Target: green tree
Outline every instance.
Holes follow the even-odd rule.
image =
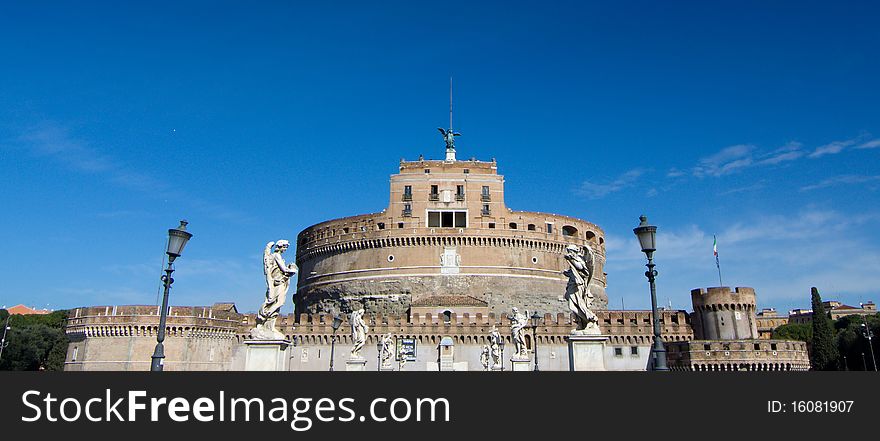
[[[773,339],[790,340],[796,340],[805,342],[811,345],[812,341],[812,325],[808,323],[789,323],[780,326],[775,329],[772,336]]]
[[[812,341],[810,349],[810,359],[813,370],[837,370],[839,365],[839,357],[835,341],[835,335],[832,329],[831,321],[826,313],[820,296],[817,288],[811,287],[812,307]]]
[[[846,357],[846,369],[851,370],[873,370],[870,350],[867,339],[864,335],[862,326],[866,321],[875,337],[872,341],[875,355],[880,348],[877,337],[880,330],[880,313],[864,317],[858,315],[845,316],[839,319],[834,323],[837,330],[837,345],[843,364],[843,357]]]
[[[0,370],[63,370],[64,362],[69,341],[63,329],[63,323],[67,316],[67,311],[57,311],[44,315],[12,315],[9,324],[13,328],[8,331],[7,340],[8,346],[4,349],[0,363]],[[7,311],[0,309],[0,318],[5,324],[5,318],[9,315]]]

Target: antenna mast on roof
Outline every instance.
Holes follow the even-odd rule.
[[[460,136],[461,134],[453,131],[453,79],[450,75],[450,93],[449,116],[449,126],[448,130],[441,128],[438,129],[443,137],[446,145],[446,161],[456,161],[454,139],[455,136]]]

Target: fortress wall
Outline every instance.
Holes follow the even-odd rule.
[[[154,315],[155,307],[120,307],[116,309],[126,315],[112,315],[112,307],[81,308],[80,314],[65,330],[71,338],[65,370],[148,370],[156,339],[158,316]],[[453,314],[448,322],[432,314],[401,315],[377,313],[366,315],[365,320],[370,327],[364,352],[370,370],[378,367],[376,346],[384,334],[390,332],[396,337],[414,338],[418,343],[418,360],[407,364],[406,370],[424,370],[437,361],[440,340],[449,336],[456,346],[456,362],[467,362],[468,370],[481,370],[480,353],[492,326],[496,325],[506,342],[504,358],[507,370],[513,348],[507,314]],[[166,370],[202,371],[207,370],[242,370],[244,366],[244,342],[255,322],[254,314],[228,313],[228,318],[220,319],[221,327],[193,326],[194,321],[204,319],[197,316],[169,316],[166,349]],[[605,351],[611,367],[622,370],[644,370],[651,339],[650,311],[597,311],[603,332],[611,337]],[[293,344],[290,350],[290,370],[326,370],[329,366],[329,353],[333,334],[330,314],[304,314],[297,316],[291,315],[279,317],[279,328]],[[566,337],[574,326],[569,315],[546,313],[537,330],[537,345],[541,370],[568,370]],[[661,318],[665,342],[687,341],[693,338],[685,311],[664,311]],[[343,369],[352,344],[349,325],[346,317],[336,333],[336,369]],[[532,346],[532,334],[530,329],[526,335],[528,346]],[[637,347],[638,355],[630,355],[631,347]],[[180,308],[182,312],[204,310]],[[83,315],[83,311],[102,315]],[[616,355],[615,348],[619,348],[621,355]]]
[[[736,341],[720,341],[694,340],[683,342],[672,342],[667,345],[668,360],[671,369],[681,371],[809,371],[810,365],[806,343],[801,341],[744,339]]]

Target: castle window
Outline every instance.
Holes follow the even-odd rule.
[[[428,211],[428,228],[467,228],[467,211]]]
[[[615,357],[621,357],[624,355],[622,355],[623,353],[622,348],[618,347],[615,347],[614,349],[614,353]]]
[[[516,230],[517,228],[517,223],[513,222],[512,222],[510,223],[509,224],[509,229]]]
[[[464,169],[463,172],[465,174],[469,174],[470,172],[470,170],[468,169]]]
[[[429,174],[431,172],[430,169],[426,169],[423,171],[427,174]]]
[[[412,185],[408,185],[404,187],[403,200],[406,201],[411,201],[412,199]]]
[[[456,200],[460,200],[458,201],[464,200],[464,185],[457,185],[456,194]]]
[[[631,348],[630,354],[633,356],[638,356],[639,354],[639,350],[638,346],[631,346],[630,350]]]
[[[490,194],[489,191],[489,186],[482,186],[482,190],[481,197],[482,201],[487,202],[491,200]]]
[[[777,344],[775,343],[771,343],[771,349],[772,351],[776,351],[777,349]]]
[[[527,228],[529,232],[530,231],[536,231],[536,227],[535,224],[528,224]]]
[[[379,230],[384,230],[385,228],[385,224],[381,222],[376,224]]]
[[[595,238],[596,237],[595,233],[591,231],[587,231],[585,234],[586,239],[591,240]]]
[[[548,234],[552,234],[553,232],[553,224],[551,223],[546,223],[546,231]]]
[[[490,222],[489,224],[488,222],[488,228],[493,229],[495,228],[495,224],[494,222]]]
[[[577,230],[576,228],[572,226],[567,225],[562,228],[562,232],[563,236],[576,236],[577,234]]]
[[[447,310],[442,313],[443,315],[443,319],[445,323],[451,323],[451,311]]]
[[[440,200],[439,199],[439,190],[438,185],[431,185],[430,193],[429,196],[429,200],[434,201]]]
[[[483,204],[483,206],[481,214],[485,216],[490,214],[490,211],[489,204]]]
[[[704,344],[704,350],[708,351],[711,350],[711,345],[709,344]]]
[[[399,222],[398,224],[398,228],[401,229],[405,228],[404,227],[404,223],[403,222]]]
[[[412,206],[410,203],[406,203],[405,205],[404,203],[404,207],[402,215],[405,217],[409,217],[412,216]]]

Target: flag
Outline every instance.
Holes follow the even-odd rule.
[[[713,234],[713,251],[714,255],[717,259],[718,256],[717,247],[717,239]]]

